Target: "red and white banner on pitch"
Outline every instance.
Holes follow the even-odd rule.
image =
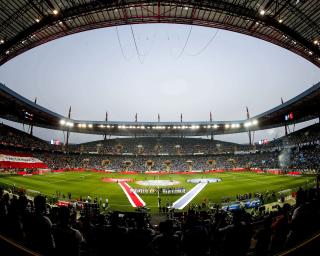
[[[48,166],[40,160],[32,156],[33,155],[14,153],[0,153],[0,167],[3,168],[48,168]]]
[[[125,182],[120,182],[118,183],[123,190],[132,206],[135,207],[142,207],[146,205],[146,204],[134,190]]]

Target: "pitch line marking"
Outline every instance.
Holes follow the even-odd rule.
[[[146,204],[134,190],[131,190],[131,187],[125,182],[122,182],[118,183],[123,190],[129,201],[133,207],[141,207],[146,205]]]
[[[188,192],[173,203],[172,208],[178,209],[181,210],[188,204],[192,201],[195,196],[200,193],[203,188],[208,184],[206,183],[199,183]]]

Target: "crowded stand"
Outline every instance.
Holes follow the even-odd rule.
[[[159,214],[161,218],[156,225],[147,210],[142,207],[135,212],[115,212],[96,198],[92,200],[80,199],[79,203],[56,207],[53,200],[39,195],[34,198],[27,197],[24,190],[13,189],[0,191],[0,233],[43,255],[103,255],[108,251],[117,251],[117,255],[135,254],[142,255],[210,255],[214,256],[231,255],[272,255],[291,247],[304,240],[320,228],[317,221],[319,217],[319,193],[314,189],[299,189],[296,194],[296,205],[290,205],[285,203],[267,210],[260,203],[275,201],[275,193],[236,194],[237,200],[254,204],[250,210],[245,210],[245,205],[237,204],[237,210],[232,208],[229,197],[222,200],[221,205],[205,201],[200,205],[190,204],[186,212],[176,212],[168,203],[159,203]],[[261,171],[273,169],[285,171],[294,170],[315,174],[319,169],[320,145],[316,130],[320,125],[315,125],[292,134],[281,139],[283,145],[271,143],[269,147],[251,149],[245,146],[203,139],[179,138],[162,138],[114,139],[69,146],[69,152],[62,148],[53,148],[46,142],[2,124],[0,150],[1,154],[13,154],[27,156],[44,165],[47,171],[64,170],[78,168],[90,170],[135,171],[139,172],[156,171],[194,171],[248,169]],[[158,192],[157,188],[136,188],[138,193],[147,195],[157,193],[161,195],[186,193],[185,187],[168,187]],[[38,168],[24,168],[26,174],[38,172]],[[20,172],[20,168],[11,170],[12,174]],[[62,195],[65,200],[71,199],[71,195]],[[141,239],[146,242],[139,246],[135,246]],[[310,139],[300,134],[313,134]],[[1,171],[6,171],[5,167],[0,167]],[[104,244],[108,240],[108,249]],[[226,151],[217,148],[231,149]]]
[[[222,210],[219,205],[211,205],[210,209],[204,202],[199,208],[191,204],[186,212],[165,211],[165,217],[160,220],[159,225],[152,223],[150,216],[143,208],[133,212],[102,211],[96,204],[86,204],[78,216],[73,205],[57,207],[49,205],[44,196],[38,195],[33,200],[28,198],[22,193],[18,195],[11,195],[0,189],[0,233],[43,255],[104,255],[115,251],[119,255],[173,255],[177,256],[188,255],[211,255],[215,256],[230,255],[274,255],[303,241],[319,229],[319,193],[314,189],[298,190],[296,198],[296,204],[292,206],[288,204],[279,205],[271,211],[267,211],[262,207],[257,207],[250,212],[241,209],[232,211]],[[7,253],[4,248],[3,253]]]
[[[211,154],[223,152],[232,152],[243,145],[233,143],[207,139],[189,138],[161,138],[148,137],[144,138],[121,138],[104,140],[85,143],[78,145],[71,145],[71,150],[85,153],[94,152],[102,154],[123,154],[146,155],[181,155],[204,154]]]
[[[30,135],[27,133],[11,127],[3,124],[0,124],[0,145],[6,146],[10,146],[20,148],[32,149],[35,148],[40,149],[44,149],[42,150],[48,149],[49,145],[48,143],[34,136]]]
[[[0,125],[0,151],[31,153],[46,164],[52,170],[64,168],[82,168],[120,171],[124,170],[139,171],[161,171],[165,170],[173,171],[201,170],[243,168],[280,169],[287,170],[291,169],[303,171],[315,170],[319,168],[320,143],[319,138],[319,123],[293,133],[283,138],[278,139],[278,142],[253,150],[246,150],[237,144],[206,139],[182,138],[132,138],[112,139],[98,142],[93,142],[70,146],[68,151],[61,146],[52,145],[42,140],[23,132],[5,125]],[[279,141],[287,143],[279,147]],[[147,161],[153,163],[148,166]],[[230,151],[224,151],[229,147]]]

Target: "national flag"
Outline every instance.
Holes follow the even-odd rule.
[[[34,157],[30,154],[16,153],[1,153],[0,151],[0,168],[16,169],[17,168],[43,168],[47,170],[48,166],[40,160]]]

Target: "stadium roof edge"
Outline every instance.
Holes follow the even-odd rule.
[[[176,122],[148,122],[116,121],[100,121],[80,120],[70,119],[45,108],[27,99],[0,83],[0,117],[8,120],[55,130],[68,130],[74,132],[93,134],[107,134],[120,136],[124,136],[150,134],[176,135],[182,133],[187,136],[203,136],[213,134],[228,134],[267,129],[282,126],[286,124],[297,123],[320,117],[320,83],[316,84],[302,93],[286,102],[252,118],[244,120],[216,121]],[[292,112],[292,118],[287,120],[284,117]]]
[[[93,29],[132,24],[153,23],[161,23],[184,24],[198,26],[203,26],[227,30],[255,37],[277,45],[297,54],[319,67],[320,63],[319,33],[320,29],[320,2],[315,0],[305,1],[273,1],[259,0],[249,1],[227,0],[214,1],[206,0],[199,1],[185,0],[156,1],[152,0],[129,0],[123,1],[113,0],[107,1],[97,0],[85,1],[75,0],[71,1],[63,0],[56,1],[0,0],[1,11],[0,16],[0,65],[21,54],[35,47],[56,39],[73,34]]]

